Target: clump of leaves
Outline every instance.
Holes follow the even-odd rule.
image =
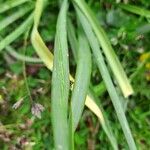
[[[125,113],[124,102],[129,96],[133,94],[133,89],[120,61],[116,54],[106,33],[99,23],[93,11],[85,1],[81,0],[71,0],[73,1],[64,0],[58,3],[54,1],[54,5],[59,6],[60,9],[57,20],[54,47],[54,53],[51,52],[45,42],[42,38],[39,31],[40,21],[43,11],[52,3],[46,0],[36,0],[36,2],[28,0],[18,1],[13,0],[9,6],[9,1],[2,3],[0,13],[3,13],[15,7],[19,7],[27,6],[3,20],[0,25],[0,30],[3,31],[3,29],[30,12],[30,14],[24,22],[8,35],[0,41],[0,51],[5,49],[15,58],[31,63],[42,63],[52,72],[51,93],[51,111],[52,125],[54,140],[54,147],[57,149],[74,149],[74,136],[82,114],[85,105],[97,116],[108,138],[113,149],[118,149],[118,142],[110,124],[105,110],[100,103],[95,93],[89,88],[91,84],[92,64],[94,56],[95,63],[101,76],[99,77],[103,80],[104,88],[107,90],[113,105],[126,140],[128,144],[129,149],[133,150],[137,150]],[[30,28],[32,28],[31,35],[31,42],[33,47],[40,58],[40,59],[27,56],[17,53],[11,45],[20,35],[24,34]],[[149,11],[135,7],[135,6],[119,4],[118,7],[128,11],[145,17],[149,17]],[[32,102],[32,114],[41,119],[41,112],[43,112],[44,108],[41,104]],[[70,68],[70,63],[72,60],[76,66],[75,76],[71,75]],[[77,15],[69,15],[69,3],[74,9],[72,13]],[[12,107],[18,108],[21,102],[20,101]],[[68,44],[69,42],[72,52],[69,51]],[[71,61],[69,56],[73,53],[73,58],[71,55]],[[111,16],[107,19],[107,23]],[[115,25],[115,27],[121,27],[116,25]],[[32,97],[31,93],[29,97]]]

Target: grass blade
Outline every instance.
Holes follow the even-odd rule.
[[[37,53],[41,59],[47,67],[48,69],[52,70],[53,64],[53,56],[52,54],[46,46],[36,28],[34,28],[32,32],[32,34],[31,38],[32,44]]]
[[[150,18],[150,11],[147,10],[143,8],[140,8],[140,7],[128,4],[119,4],[118,6],[123,9],[127,11],[135,14],[138,15],[148,18]]]
[[[15,40],[22,34],[26,31],[28,27],[32,24],[33,20],[33,14],[31,14],[19,27],[10,34],[3,39],[4,40],[0,41],[0,50],[1,52],[4,48],[10,44]]]
[[[75,33],[75,29],[70,19],[69,18],[67,23],[69,24],[67,24],[68,28],[68,38],[72,51],[75,61],[77,61],[77,47],[78,49],[77,42],[78,44]]]
[[[74,135],[73,124],[72,113],[72,109],[70,106],[69,117],[69,124],[68,122],[69,126],[69,143],[70,141],[69,148],[70,150],[74,150],[75,149],[74,146]]]
[[[64,0],[61,7],[58,17],[56,29],[55,43],[54,58],[54,62],[52,78],[52,90],[51,94],[52,102],[52,123],[53,127],[54,139],[55,147],[57,150],[62,149],[68,150],[70,146],[69,141],[69,135],[68,128],[69,130],[68,119],[68,108],[69,88],[69,66],[68,53],[67,38],[67,34],[66,27],[67,17],[68,1]]]
[[[38,31],[38,27],[42,12],[44,5],[44,1],[41,0],[37,0],[36,3],[36,5],[34,13],[34,25],[31,36],[31,41],[34,48],[41,59],[47,67],[48,69],[52,70],[53,66],[53,56],[52,54],[47,47],[43,41]]]
[[[136,150],[136,148],[135,143],[130,130],[127,120],[118,95],[112,81],[110,76],[106,65],[100,49],[99,46],[97,39],[95,36],[89,23],[85,16],[84,16],[80,10],[76,7],[77,13],[78,15],[83,28],[87,36],[92,49],[94,55],[96,59],[97,65],[101,73],[103,79],[105,83],[105,84],[110,96],[115,109],[119,120],[123,130],[125,136],[129,147],[132,150]]]
[[[102,27],[99,24],[96,18],[93,14],[93,13],[86,3],[82,0],[75,0],[73,1],[76,7],[77,6],[84,14],[87,18],[91,25],[95,33],[102,48],[106,56],[108,62],[112,70],[119,85],[125,97],[127,97],[133,93],[133,90],[123,69],[114,51],[106,34]]]
[[[8,45],[6,48],[6,50],[10,55],[19,60],[31,63],[41,63],[42,62],[41,59],[37,58],[35,58],[27,56],[20,54],[14,50],[11,46]]]
[[[18,10],[18,11],[11,15],[7,17],[0,22],[0,31],[5,28],[12,23],[23,16],[30,11],[33,7],[34,6],[30,6],[29,5],[25,6],[25,7]]]
[[[30,0],[10,0],[8,1],[7,1],[1,5],[0,6],[0,13],[2,13],[12,8],[22,4],[28,1],[32,1]]]
[[[73,130],[75,130],[81,117],[84,106],[87,93],[90,81],[91,69],[91,54],[89,46],[86,39],[82,33],[79,33],[79,47],[78,54],[77,67],[75,79],[71,101],[72,112],[73,126]]]

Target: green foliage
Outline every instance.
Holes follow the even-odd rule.
[[[150,103],[149,84],[150,77],[149,73],[150,65],[149,42],[150,32],[149,19],[150,15],[149,6],[149,2],[145,0],[132,1],[124,2],[112,0],[101,1],[83,0],[61,1],[49,0],[0,0],[0,84],[0,149],[33,149],[37,150],[44,149],[120,149],[149,149],[150,145],[149,139],[150,137],[149,127],[150,121],[150,114],[149,107]],[[133,93],[132,86],[134,90],[134,96],[127,97]]]
[[[68,55],[67,36],[66,25],[67,19],[67,15],[68,1],[64,0],[62,4],[58,18],[56,29],[55,43],[54,52],[54,62],[52,78],[52,94],[51,92],[52,98],[52,122],[53,126],[54,138],[55,148],[59,150],[60,149],[64,149],[69,150],[69,136],[68,127],[69,129],[68,122],[68,108],[69,88],[69,64]]]
[[[71,101],[72,118],[73,126],[73,130],[75,130],[76,129],[82,114],[84,107],[85,102],[88,89],[90,81],[91,69],[91,54],[89,46],[87,40],[86,40],[84,35],[81,34],[83,33],[79,33],[79,48],[77,52],[78,53],[77,62],[77,68],[76,72],[75,81],[72,94]]]

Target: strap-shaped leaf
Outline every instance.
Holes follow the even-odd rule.
[[[31,38],[32,44],[37,53],[41,59],[47,67],[48,69],[52,70],[53,64],[53,57],[52,52],[51,54],[48,48],[47,48],[36,28],[34,28],[32,32],[32,34]]]
[[[52,78],[52,90],[51,94],[52,106],[52,123],[53,127],[54,139],[55,147],[57,150],[62,149],[68,150],[69,148],[69,137],[68,128],[69,130],[68,121],[68,108],[69,88],[70,90],[69,83],[69,65],[68,54],[67,35],[66,27],[67,19],[67,5],[68,1],[64,0],[61,7],[58,17],[56,29],[55,43],[54,54],[54,62]]]
[[[0,31],[5,28],[9,25],[15,21],[20,18],[31,10],[33,8],[32,4],[31,6],[27,5],[25,6],[17,11],[17,12],[14,13],[9,16],[5,17],[2,21],[1,19],[0,26]]]
[[[8,53],[15,58],[19,60],[31,63],[41,63],[42,62],[41,59],[37,58],[35,58],[27,56],[20,54],[18,52],[17,53],[15,49],[8,45],[6,48],[5,48]]]
[[[93,29],[103,50],[105,55],[106,55],[107,61],[108,61],[110,66],[121,89],[125,97],[127,97],[133,93],[133,90],[123,69],[114,51],[106,34],[102,27],[99,24],[96,18],[93,14],[93,13],[86,3],[82,0],[73,0],[74,4],[82,11],[87,18]]]
[[[75,61],[77,61],[77,47],[78,49],[77,43],[78,43],[76,38],[75,31],[74,27],[70,19],[69,18],[67,23],[69,24],[67,24],[68,28],[68,38],[71,48]]]
[[[31,40],[33,46],[39,56],[44,63],[47,67],[48,69],[52,70],[53,64],[53,56],[52,54],[47,47],[43,41],[38,31],[39,20],[40,20],[45,1],[41,0],[37,0],[35,9],[34,14],[34,26],[32,31]]]
[[[91,54],[89,46],[87,41],[83,33],[81,31],[79,34],[79,45],[77,64],[77,68],[76,72],[75,81],[73,89],[71,101],[73,125],[73,130],[75,130],[81,117],[84,106],[87,93],[89,87],[91,71],[91,63],[92,65],[91,58]]]
[[[147,18],[150,18],[150,11],[140,7],[128,4],[119,4],[118,6],[123,9],[130,12],[138,15],[143,16]]]
[[[28,27],[32,24],[33,20],[33,14],[31,14],[19,27],[7,36],[1,41],[0,42],[0,51],[1,51],[7,46],[13,42],[15,40],[22,34],[28,29],[26,28],[30,28]]]
[[[121,125],[129,147],[132,150],[136,150],[136,148],[133,137],[132,136],[128,123],[125,115],[124,110],[121,103],[118,95],[112,81],[106,65],[104,61],[104,59],[101,51],[99,47],[98,41],[94,34],[90,25],[87,19],[81,11],[76,6],[77,13],[78,15],[83,28],[86,34],[92,49],[94,55],[96,59],[97,65],[104,81],[109,94],[115,109],[120,123]],[[116,145],[112,144],[115,150],[116,149],[117,149]]]
[[[12,8],[22,4],[28,1],[32,1],[30,0],[9,0],[4,3],[0,5],[0,13],[2,13]]]

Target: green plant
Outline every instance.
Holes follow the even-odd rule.
[[[74,149],[74,135],[82,114],[85,105],[97,116],[110,142],[113,149],[118,149],[118,143],[109,122],[105,111],[94,92],[90,88],[90,81],[92,69],[92,56],[93,54],[98,68],[102,78],[104,87],[108,92],[124,134],[125,137],[128,144],[129,149],[134,150],[136,149],[136,145],[132,136],[131,132],[125,113],[122,102],[123,101],[133,94],[133,89],[119,60],[104,30],[100,25],[92,10],[90,8],[84,0],[71,0],[73,1],[64,0],[59,3],[60,10],[58,15],[56,29],[54,48],[54,56],[46,45],[39,32],[40,19],[45,8],[48,7],[50,2],[46,0],[37,0],[36,2],[28,0],[20,1],[13,0],[9,6],[6,1],[1,7],[0,14],[8,10],[21,5],[25,5],[26,7],[22,9],[1,21],[0,26],[1,32],[6,27],[13,23],[18,19],[22,17],[29,12],[31,13],[27,19],[15,30],[8,35],[0,41],[0,52],[4,49],[13,56],[21,60],[32,63],[36,63],[43,62],[46,67],[52,72],[51,95],[51,110],[52,124],[54,139],[54,143],[56,149]],[[40,59],[19,54],[10,46],[20,35],[25,33],[32,26],[31,38],[31,42],[37,54],[39,55]],[[134,6],[120,4],[119,7],[126,10],[139,15],[139,10],[141,16],[149,17],[149,11],[142,10]],[[74,61],[76,65],[75,78],[70,74],[69,67],[69,53],[68,43],[69,43],[74,57],[73,61]],[[74,6],[75,10],[74,12],[77,16],[73,18],[68,14],[69,10],[69,3]],[[72,19],[76,19],[76,26],[77,30],[75,30],[75,24],[72,23]],[[138,71],[130,77],[134,78]],[[108,64],[105,61],[105,57]],[[74,85],[70,86],[70,83]]]

